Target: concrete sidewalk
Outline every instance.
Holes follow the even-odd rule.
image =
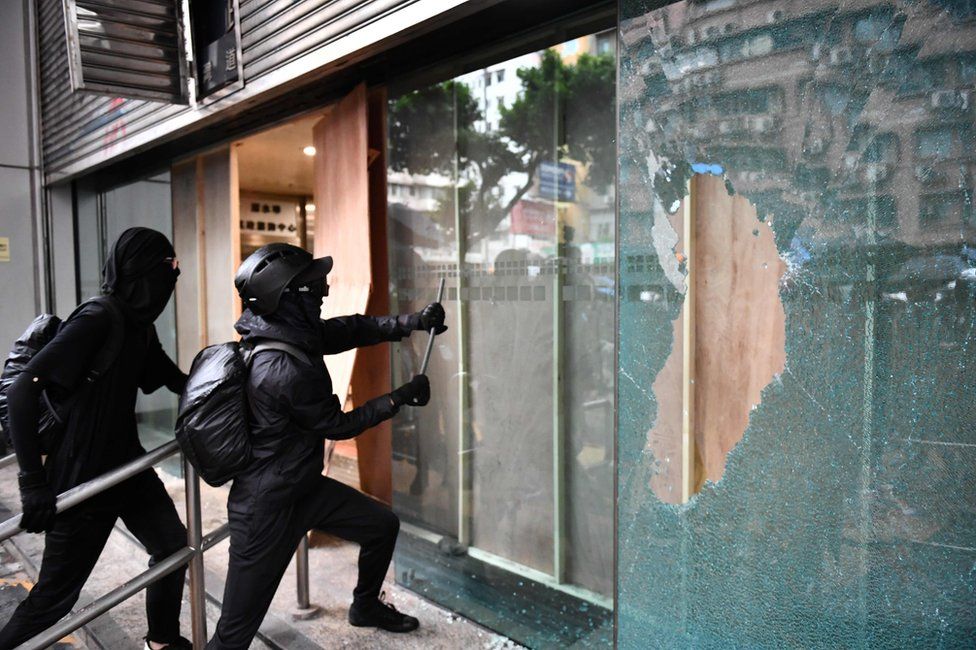
[[[284,648],[298,650],[317,648],[397,649],[517,648],[521,646],[427,601],[393,583],[392,568],[385,587],[388,598],[398,609],[419,617],[422,627],[415,633],[399,635],[373,629],[354,628],[345,621],[356,576],[357,545],[335,540],[327,546],[309,550],[311,603],[321,607],[321,614],[310,620],[291,620],[297,604],[294,562],[289,566],[252,648]],[[140,593],[90,624],[75,636],[74,644],[63,647],[116,648],[140,648],[145,632],[144,595]],[[122,525],[118,524],[82,594],[78,608],[146,569],[147,556]],[[0,588],[10,605],[0,604],[0,625],[4,622],[34,575],[43,549],[43,536],[21,533],[6,543],[26,561],[22,567],[11,558],[9,569],[10,588]],[[212,633],[219,609],[227,563],[229,541],[225,540],[205,554],[206,584],[208,595],[208,632]],[[226,488],[212,488],[202,485],[203,530],[209,532],[226,521]],[[20,511],[15,468],[0,469],[0,505],[8,511]],[[166,471],[173,471],[173,464],[169,463],[158,471],[180,512],[184,516],[184,485],[182,480]],[[185,603],[182,614],[184,635],[190,635],[189,604]],[[3,570],[8,571],[8,561],[4,559]]]

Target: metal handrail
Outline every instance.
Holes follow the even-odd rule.
[[[171,456],[179,452],[178,442],[174,440],[160,446],[144,455],[112,470],[100,476],[81,484],[58,495],[56,505],[58,512],[62,512],[75,506],[82,502],[95,496],[149,468]],[[19,525],[21,515],[17,514],[0,524],[0,542],[24,530]]]
[[[202,648],[207,642],[203,553],[230,535],[227,522],[205,536],[202,532],[199,477],[190,463],[184,459],[184,475],[186,492],[187,545],[160,562],[45,630],[23,644],[20,648],[33,650],[48,647],[185,564],[189,567],[192,638],[193,647]],[[62,493],[57,497],[57,511],[61,512],[79,504],[179,453],[178,443],[173,440],[128,463]],[[309,609],[308,539],[297,548],[296,566],[297,574],[297,597],[300,608]],[[0,542],[22,531],[20,525],[21,513],[0,523]],[[0,459],[0,469],[16,462],[15,454]]]

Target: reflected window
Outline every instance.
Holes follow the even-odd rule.
[[[940,128],[938,129],[926,130],[918,132],[918,155],[923,158],[935,158],[944,159],[950,156],[952,141],[952,130],[948,128]]]

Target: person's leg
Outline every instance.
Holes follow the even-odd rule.
[[[38,579],[25,600],[21,602],[0,633],[0,649],[5,650],[15,647],[49,627],[70,611],[75,603],[105,544],[116,519],[115,511],[90,504],[81,504],[72,509],[58,514],[52,529],[46,534],[44,551]]]
[[[229,559],[221,613],[214,634],[207,645],[207,650],[242,650],[249,647],[261,624],[304,530],[296,524],[292,508],[283,507],[275,510],[247,514],[229,513],[231,536]]]
[[[387,506],[342,483],[328,477],[321,477],[319,484],[310,496],[299,504],[299,516],[304,522],[306,529],[314,528],[360,544],[358,581],[354,593],[354,601],[373,602],[379,597],[384,579],[390,565],[399,529],[399,519]]]
[[[150,469],[132,478],[115,488],[125,499],[120,515],[124,524],[146,549],[150,555],[149,566],[153,566],[187,545],[186,531],[173,502],[155,471]],[[159,643],[175,644],[181,641],[179,622],[186,567],[184,566],[146,588],[146,610],[148,626],[147,640]]]

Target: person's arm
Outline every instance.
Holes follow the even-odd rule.
[[[350,349],[372,345],[383,342],[398,341],[408,336],[414,331],[435,328],[438,335],[446,330],[444,309],[439,303],[431,303],[419,312],[405,315],[376,317],[358,315],[339,317],[321,321],[321,334],[325,354],[337,354]]]
[[[321,321],[320,325],[324,354],[337,354],[355,348],[373,345],[383,342],[398,341],[408,336],[419,328],[419,314],[375,317],[358,315],[337,317]]]
[[[140,388],[148,395],[164,385],[172,392],[178,395],[182,393],[187,381],[187,377],[164,351],[153,328],[150,333],[149,348]]]
[[[27,373],[22,373],[10,386],[8,392],[8,401],[10,436],[22,474],[43,471],[38,432],[38,421],[40,413],[40,403],[42,392],[46,387],[46,383]]]
[[[303,430],[326,439],[339,440],[352,438],[395,415],[402,404],[421,405],[416,399],[411,399],[413,392],[401,389],[374,398],[348,412],[344,412],[338,397],[334,394],[329,378],[283,353],[267,353],[260,355],[252,364],[248,398],[256,407],[285,413],[296,426]]]
[[[39,442],[38,428],[42,391],[50,390],[68,394],[77,388],[94,356],[104,343],[111,324],[107,314],[96,307],[79,314],[65,323],[54,339],[37,353],[10,387],[8,394],[8,409],[11,440],[20,466],[19,481],[23,511],[21,526],[29,532],[43,532],[52,525],[55,513],[55,495],[48,482],[42,463],[42,453]]]

